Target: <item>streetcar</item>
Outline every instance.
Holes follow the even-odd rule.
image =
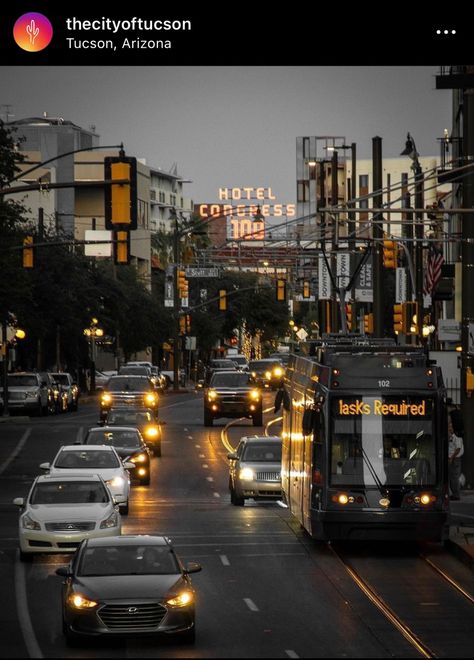
[[[275,412],[282,407],[282,481],[283,501],[311,537],[320,540],[347,540],[442,541],[448,536],[447,520],[449,507],[446,393],[440,368],[432,364],[423,350],[414,346],[396,346],[393,340],[371,339],[370,345],[360,336],[332,336],[302,344],[299,354],[291,356],[282,388],[275,398]]]

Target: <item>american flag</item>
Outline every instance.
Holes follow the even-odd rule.
[[[428,256],[424,287],[424,294],[432,295],[436,288],[441,276],[441,269],[445,260],[442,251],[441,245],[432,243],[430,246]]]

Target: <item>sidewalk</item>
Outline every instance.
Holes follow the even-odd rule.
[[[450,525],[449,538],[446,542],[446,548],[454,554],[472,569],[474,569],[474,490],[461,490],[461,501],[450,501]]]

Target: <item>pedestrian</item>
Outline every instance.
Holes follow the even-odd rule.
[[[460,490],[461,458],[464,452],[463,439],[455,433],[450,415],[448,421],[448,456],[449,484],[451,492],[450,500],[460,500]]]

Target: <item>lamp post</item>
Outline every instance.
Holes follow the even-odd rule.
[[[89,342],[90,352],[91,369],[90,388],[90,393],[95,393],[95,373],[96,351],[96,338],[99,337],[99,338],[103,336],[104,332],[102,328],[98,327],[99,322],[97,318],[92,318],[90,326],[83,331]]]
[[[415,188],[415,208],[417,209],[415,215],[415,285],[415,298],[417,305],[417,335],[419,343],[423,343],[423,248],[423,213],[421,210],[424,205],[424,178],[421,165],[418,158],[419,154],[416,149],[414,139],[408,132],[405,148],[400,155],[408,155],[413,161],[411,168],[414,172]]]
[[[16,320],[12,314],[6,314],[8,315],[2,319],[2,338],[1,351],[3,359],[3,369],[2,373],[3,389],[3,417],[9,417],[8,398],[8,370],[11,345],[18,339],[24,339],[26,335],[25,331],[15,326]],[[10,330],[10,338],[9,335],[9,328]]]

